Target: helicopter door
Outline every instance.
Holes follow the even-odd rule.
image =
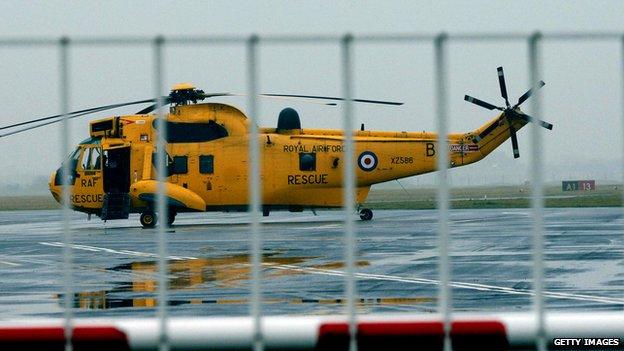
[[[74,183],[73,195],[71,198],[73,205],[86,209],[90,209],[96,212],[101,206],[103,199],[101,161],[101,148],[97,145],[81,145],[80,147],[82,150],[81,157],[75,168],[75,173],[76,179]]]
[[[123,147],[105,150],[103,159],[104,161],[103,167],[104,178],[103,182],[104,188],[104,192],[109,193],[128,193],[130,185],[130,148],[129,146]]]

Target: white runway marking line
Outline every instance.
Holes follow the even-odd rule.
[[[451,282],[451,287],[476,290],[481,291],[486,291],[513,294],[527,295],[534,296],[534,290],[521,290],[512,288],[480,284],[456,282]],[[607,303],[608,304],[624,304],[624,299],[565,293],[551,292],[544,291],[544,296],[555,298]],[[356,278],[375,280],[380,280],[404,282],[409,283],[438,285],[441,283],[437,280],[421,278],[408,278],[393,276],[362,273],[356,273]],[[334,276],[343,276],[346,274],[341,271],[289,265],[277,265],[266,263],[264,265],[268,267],[283,270],[292,270],[304,273]]]
[[[73,244],[69,246],[74,249],[79,250],[95,252],[104,252],[113,254],[117,254],[127,256],[142,257],[157,258],[158,254],[142,252],[130,250],[118,250],[100,247],[84,245]],[[195,260],[199,258],[188,256],[168,256],[167,259],[172,260]],[[60,242],[39,242],[39,244],[47,246],[56,247],[62,247],[65,245]]]
[[[521,290],[508,287],[504,287],[472,283],[452,282],[452,287],[484,291],[534,296],[534,291],[530,290]],[[624,299],[612,298],[578,294],[551,292],[544,292],[544,296],[555,298],[607,303],[608,304],[624,304]],[[394,281],[421,284],[439,285],[440,281],[423,278],[409,278],[394,276],[363,273],[356,273],[356,277],[363,279]],[[128,250],[117,250],[106,248],[84,245],[73,244],[69,247],[80,250],[95,252],[104,252],[128,256],[157,258],[157,254]],[[263,263],[263,265],[271,268],[283,270],[292,270],[304,273],[334,276],[343,276],[346,274],[341,271],[289,265],[277,265],[269,263]],[[185,256],[168,256],[167,259],[172,260],[194,260],[198,259],[197,257]],[[38,242],[42,245],[56,247],[62,247],[65,245],[60,242]],[[2,263],[17,266],[21,265],[15,263],[0,261]]]
[[[7,261],[4,261],[0,260],[0,264],[2,264],[10,266],[21,266],[21,264],[11,262]]]

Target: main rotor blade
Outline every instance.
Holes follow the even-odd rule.
[[[534,90],[537,90],[544,86],[546,84],[542,81],[540,81],[536,86],[536,87],[530,89],[521,96],[518,100],[517,104],[513,107],[514,109],[520,105],[525,101],[533,94]]]
[[[514,114],[518,117],[527,121],[528,122],[538,123],[541,127],[551,130],[553,129],[553,124],[544,121],[530,116],[524,113],[520,113],[514,112]]]
[[[510,102],[509,104],[505,80],[503,69],[503,67],[499,67],[497,68],[498,74],[499,84],[501,92],[501,94],[505,101],[507,107],[510,107]]]
[[[348,99],[337,97],[320,96],[310,95],[283,94],[271,94],[267,93],[265,94],[259,94],[260,96],[283,97],[302,98],[313,99],[328,100],[341,101],[345,101]],[[351,101],[363,103],[377,104],[392,105],[403,105],[403,102],[382,101],[378,100],[356,99],[351,99]]]
[[[258,97],[269,99],[281,100],[290,101],[299,101],[304,103],[320,105],[329,106],[337,106],[337,103],[327,103],[323,102],[311,101],[308,99],[304,99],[292,97],[278,96],[272,96],[262,95]],[[250,94],[232,93],[231,93],[227,95],[229,96],[248,97],[249,95]]]
[[[212,93],[208,94],[202,93],[195,96],[197,100],[201,101],[207,98],[223,96],[235,96],[238,94],[228,93]],[[138,114],[147,114],[157,109],[158,107],[158,103],[155,103],[135,113]],[[173,103],[175,99],[170,95],[168,96],[163,96],[162,99],[163,99],[162,106]],[[155,98],[153,102],[157,102]],[[192,99],[191,99],[193,101],[197,101]]]
[[[80,114],[81,116],[92,112],[97,112],[110,109],[132,105],[146,103],[155,101],[153,99],[146,99],[148,100],[143,100],[125,103],[121,103],[101,106],[92,108],[75,111],[67,113],[68,116],[71,116],[75,114]],[[0,127],[0,130],[11,128],[33,123],[40,122],[61,117],[65,116],[63,113],[58,115],[44,117],[28,121],[6,126]]]
[[[63,115],[59,115],[56,120],[50,121],[33,126],[26,127],[18,130],[7,132],[3,134],[0,134],[0,138],[16,134],[34,129],[52,124],[63,121]],[[110,109],[102,107],[97,110],[91,110],[80,113],[73,115],[67,117],[67,119],[71,119],[86,115],[93,113],[104,111]]]
[[[313,104],[328,106],[337,106],[337,103],[328,103],[313,101],[309,101],[312,99],[306,98],[296,97],[292,97],[274,94],[257,94],[260,98],[281,100],[292,101],[296,101],[298,100],[306,103]],[[204,94],[205,98],[224,96],[249,97],[249,94],[237,93],[214,93],[212,94]]]
[[[465,95],[464,100],[472,103],[490,110],[498,109],[499,110],[505,110],[501,107],[498,107],[489,103],[467,95]]]
[[[515,128],[511,125],[511,121],[509,125],[509,130],[511,139],[514,158],[519,158],[519,150],[517,136]]]
[[[158,105],[157,99],[154,99],[157,103],[151,105],[135,113],[136,114],[147,114],[157,109]],[[170,99],[169,96],[163,96],[162,99],[162,105],[160,106],[164,106],[170,103]]]

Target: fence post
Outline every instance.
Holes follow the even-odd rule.
[[[167,275],[168,271],[167,252],[167,245],[168,207],[165,192],[165,182],[167,181],[166,168],[167,158],[166,154],[167,126],[166,119],[168,115],[161,113],[161,107],[165,105],[165,101],[162,95],[163,93],[163,48],[165,41],[164,37],[159,36],[154,39],[153,45],[154,73],[154,93],[156,100],[156,122],[158,131],[156,140],[157,152],[157,204],[156,213],[160,223],[157,227],[158,263],[158,301],[157,308],[159,331],[159,351],[166,351],[170,350],[167,324],[168,286],[168,282]]]
[[[248,115],[250,119],[249,142],[248,146],[249,154],[248,162],[249,166],[248,172],[249,176],[248,181],[250,206],[249,210],[251,243],[251,300],[250,305],[253,327],[253,333],[252,342],[254,351],[262,351],[264,347],[262,328],[262,293],[261,289],[262,277],[261,271],[262,259],[261,253],[262,243],[260,223],[261,200],[261,159],[259,142],[258,117],[259,113],[257,97],[258,91],[257,47],[259,40],[259,36],[251,35],[246,44],[247,53]]]
[[[356,295],[355,261],[356,251],[356,240],[355,225],[353,216],[355,211],[355,164],[354,160],[355,146],[353,139],[353,104],[352,100],[353,88],[352,51],[353,35],[347,34],[342,38],[341,45],[342,67],[342,84],[343,98],[345,99],[343,116],[344,144],[343,199],[344,222],[345,230],[345,264],[346,278],[345,282],[346,286],[345,291],[347,299],[347,314],[349,329],[349,350],[353,351],[357,349],[357,344],[356,340],[357,332],[356,309],[355,303]]]
[[[64,325],[65,347],[65,351],[71,351],[73,347],[71,342],[73,331],[73,256],[71,245],[73,240],[70,224],[71,211],[70,194],[70,174],[74,171],[69,169],[71,162],[64,162],[62,169],[62,192],[61,196],[63,205],[62,212],[63,256],[64,312]],[[59,40],[60,58],[60,98],[62,118],[61,129],[61,150],[62,158],[69,154],[69,142],[70,138],[68,117],[70,101],[69,51],[70,41],[68,37],[64,37]]]
[[[531,174],[532,194],[531,198],[532,208],[533,263],[534,303],[536,322],[536,350],[541,351],[546,350],[543,284],[544,266],[543,257],[544,241],[543,237],[544,233],[543,216],[544,205],[543,190],[542,144],[540,127],[538,123],[531,123]],[[540,69],[541,67],[539,47],[542,37],[541,33],[537,32],[529,37],[529,64],[530,84],[534,84],[539,81],[541,73]],[[541,94],[537,93],[532,96],[531,103],[531,113],[536,117],[541,116]]]
[[[448,38],[447,33],[440,33],[434,41],[436,96],[437,140],[438,146],[437,161],[438,179],[437,190],[438,220],[438,242],[440,286],[438,307],[443,320],[444,330],[444,350],[451,350],[450,335],[451,324],[452,294],[450,285],[451,265],[449,252],[450,248],[449,219],[449,185],[448,181],[449,151],[447,136],[448,103],[447,98],[447,77],[446,46]]]

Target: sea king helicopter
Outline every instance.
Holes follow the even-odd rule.
[[[248,149],[250,120],[237,108],[223,103],[197,103],[208,98],[237,95],[230,93],[205,93],[189,84],[177,84],[168,96],[103,106],[71,112],[67,116],[73,118],[118,107],[150,103],[151,105],[132,115],[115,116],[90,122],[90,137],[80,143],[65,160],[69,174],[63,175],[63,165],[50,176],[49,187],[55,199],[61,203],[61,187],[64,175],[70,185],[71,209],[99,216],[102,220],[125,219],[132,213],[140,213],[140,222],[145,227],[154,227],[158,221],[155,212],[157,186],[155,138],[158,134],[156,109],[161,105],[169,105],[169,113],[163,116],[167,125],[166,146],[166,195],[169,211],[168,224],[172,224],[178,212],[243,211],[248,208]],[[514,106],[508,100],[503,68],[498,67],[500,90],[506,106],[500,107],[466,95],[465,100],[489,110],[501,110],[497,116],[474,131],[447,135],[449,150],[439,151],[436,133],[418,132],[360,130],[353,133],[356,182],[356,200],[361,220],[372,220],[373,210],[361,207],[368,195],[371,185],[435,171],[437,154],[448,151],[450,167],[459,167],[481,160],[510,137],[515,158],[519,157],[517,131],[529,122],[535,122],[547,129],[552,129],[553,125],[523,113],[518,107],[545,84],[541,81],[522,95]],[[263,214],[267,217],[272,210],[299,212],[308,209],[341,207],[344,146],[343,130],[303,129],[298,113],[293,108],[285,108],[279,113],[277,127],[259,128],[258,142],[260,146]],[[13,130],[0,135],[2,137],[61,121],[64,116],[56,115],[2,127],[0,130]],[[320,96],[276,94],[259,94],[263,96],[340,101],[344,98]],[[398,105],[402,103],[385,101],[354,99],[353,102]]]

